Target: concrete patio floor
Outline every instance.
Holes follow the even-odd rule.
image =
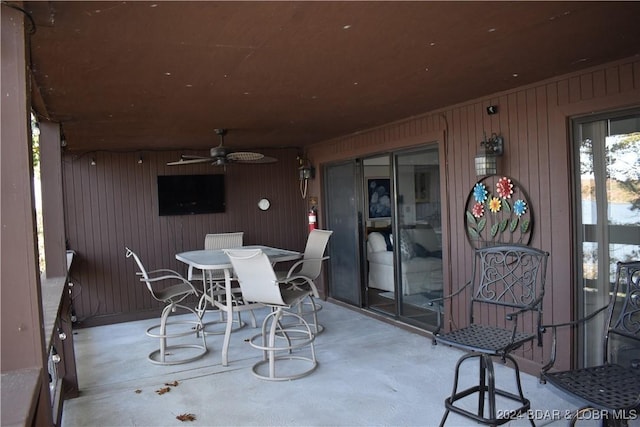
[[[145,329],[159,321],[155,319],[75,330],[74,336],[80,396],[64,403],[62,427],[87,426],[428,426],[438,425],[444,410],[443,401],[451,391],[455,365],[462,352],[442,345],[433,346],[429,338],[376,319],[361,312],[325,301],[319,317],[326,330],[316,338],[316,351],[320,366],[311,375],[294,381],[270,382],[257,379],[251,374],[251,366],[260,359],[261,353],[244,341],[259,331],[250,325],[232,334],[228,367],[221,366],[222,335],[207,335],[208,354],[195,362],[171,366],[156,366],[147,360],[147,355],[157,347],[157,340],[146,336]],[[523,388],[537,417],[535,425],[569,425],[564,415],[580,405],[549,385],[541,385],[536,377],[522,373]],[[514,391],[513,370],[497,363],[497,381]],[[450,414],[446,426],[474,426],[473,421]],[[477,378],[476,366],[470,366],[463,374],[465,384]],[[175,417],[184,413],[195,415],[195,421],[181,422]],[[525,417],[506,424],[512,426],[531,425]],[[155,391],[175,382],[169,393],[159,394]],[[257,322],[262,321],[266,308],[256,311]],[[598,425],[599,422],[587,421],[579,425]],[[214,312],[206,315],[218,317]]]

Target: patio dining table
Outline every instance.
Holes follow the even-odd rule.
[[[182,252],[175,255],[176,259],[190,266],[204,271],[217,270],[223,270],[225,279],[224,283],[225,291],[225,299],[220,301],[214,298],[210,298],[205,291],[205,297],[210,304],[223,311],[226,312],[226,324],[222,350],[222,366],[228,366],[228,351],[233,323],[233,315],[234,311],[242,311],[261,306],[260,304],[251,304],[247,302],[240,306],[233,304],[232,289],[232,265],[223,248],[213,250],[198,250]],[[273,264],[279,262],[291,261],[296,260],[303,256],[300,252],[265,246],[257,245],[245,246],[237,249],[261,249],[268,257]]]

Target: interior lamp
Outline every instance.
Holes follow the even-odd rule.
[[[497,158],[503,154],[503,138],[495,133],[492,133],[491,137],[487,139],[486,134],[480,144],[480,149],[475,158],[475,163],[476,175],[479,177],[497,174]]]

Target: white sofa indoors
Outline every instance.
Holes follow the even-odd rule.
[[[431,227],[402,230],[401,249],[403,294],[409,295],[427,292],[441,291],[443,286],[443,280],[441,252],[441,247],[437,235]],[[391,234],[386,236],[381,232],[372,232],[368,234],[367,245],[367,258],[369,263],[368,286],[385,291],[394,292],[393,246],[395,240]]]

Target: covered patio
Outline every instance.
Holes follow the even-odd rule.
[[[439,216],[444,292],[449,293],[469,278],[473,252],[466,235],[464,198],[479,177],[473,165],[488,136],[501,134],[506,144],[498,176],[515,178],[530,195],[529,212],[537,212],[530,246],[551,252],[544,322],[568,322],[578,315],[582,256],[574,233],[581,190],[575,186],[572,159],[581,142],[571,138],[574,120],[604,120],[611,114],[636,114],[640,107],[639,2],[192,2],[26,2],[2,2],[2,241],[2,425],[178,425],[177,415],[192,412],[198,425],[438,425],[460,352],[432,344],[428,329],[412,331],[394,311],[381,321],[361,308],[375,305],[362,296],[368,287],[366,237],[377,225],[352,222],[354,230],[341,231],[332,226],[338,219],[330,210],[328,169],[345,165],[358,169],[364,161],[384,156],[389,164],[372,174],[395,184],[399,158],[427,148],[437,154],[433,163],[414,166],[404,195],[392,190],[395,211],[384,224],[399,232],[401,213],[420,204]],[[197,362],[168,368],[151,365],[145,357],[157,344],[144,333],[161,309],[138,284],[122,249],[132,247],[152,266],[183,269],[175,254],[201,248],[206,233],[244,231],[246,243],[301,251],[306,241],[308,212],[317,213],[317,227],[335,231],[332,245],[352,250],[340,283],[327,275],[318,281],[326,332],[317,339],[320,368],[307,378],[289,383],[268,384],[251,377],[250,367],[260,356],[243,341],[255,332],[248,327],[233,336],[229,367],[220,364],[221,336],[208,339],[209,353]],[[160,215],[158,179],[162,176],[222,176],[225,181],[225,211],[198,215]],[[526,393],[540,418],[535,424],[566,424],[563,411],[578,407],[535,379],[552,340],[547,333],[543,349],[533,345],[519,354]],[[583,349],[569,332],[559,344],[558,369],[577,365]],[[365,175],[340,175],[331,188],[352,187],[356,195],[364,196]],[[245,152],[277,159],[276,163],[237,164],[232,155]],[[366,216],[366,197],[355,197],[343,214],[352,219]],[[463,323],[468,315],[460,305],[445,312],[444,324]],[[36,221],[36,162],[41,175],[42,222]],[[414,184],[433,175],[429,201]],[[50,359],[59,356],[57,384],[50,385]],[[230,130],[223,154],[218,129]],[[154,391],[176,381],[180,384],[161,396]],[[469,425],[451,414],[448,425]],[[609,284],[602,281],[599,292],[604,295]],[[197,156],[197,163],[179,162]],[[72,270],[67,256],[75,254]]]
[[[462,352],[439,345],[433,347],[430,336],[372,318],[371,314],[324,300],[320,318],[326,329],[316,340],[316,350],[320,366],[311,375],[299,380],[273,383],[256,379],[251,373],[251,366],[259,360],[261,354],[245,341],[258,331],[249,325],[232,334],[229,367],[222,367],[220,357],[222,335],[207,336],[208,353],[201,360],[181,365],[159,366],[148,363],[146,356],[157,343],[143,334],[157,319],[78,329],[74,336],[80,394],[77,398],[65,401],[61,426],[160,426],[185,425],[175,417],[184,414],[194,414],[195,420],[187,425],[262,426],[427,426],[438,425],[444,410],[443,401],[451,391],[454,366]],[[535,376],[522,373],[524,393],[530,400],[536,425],[567,425],[565,415],[580,406],[550,386],[540,384]],[[498,365],[496,377],[515,387],[511,368]],[[468,425],[470,421],[450,413],[446,425]],[[508,425],[530,425],[526,418],[511,421]],[[473,381],[477,374],[470,366],[465,380]],[[264,317],[264,309],[256,312],[258,322]],[[171,390],[161,395],[157,391],[167,387]]]

